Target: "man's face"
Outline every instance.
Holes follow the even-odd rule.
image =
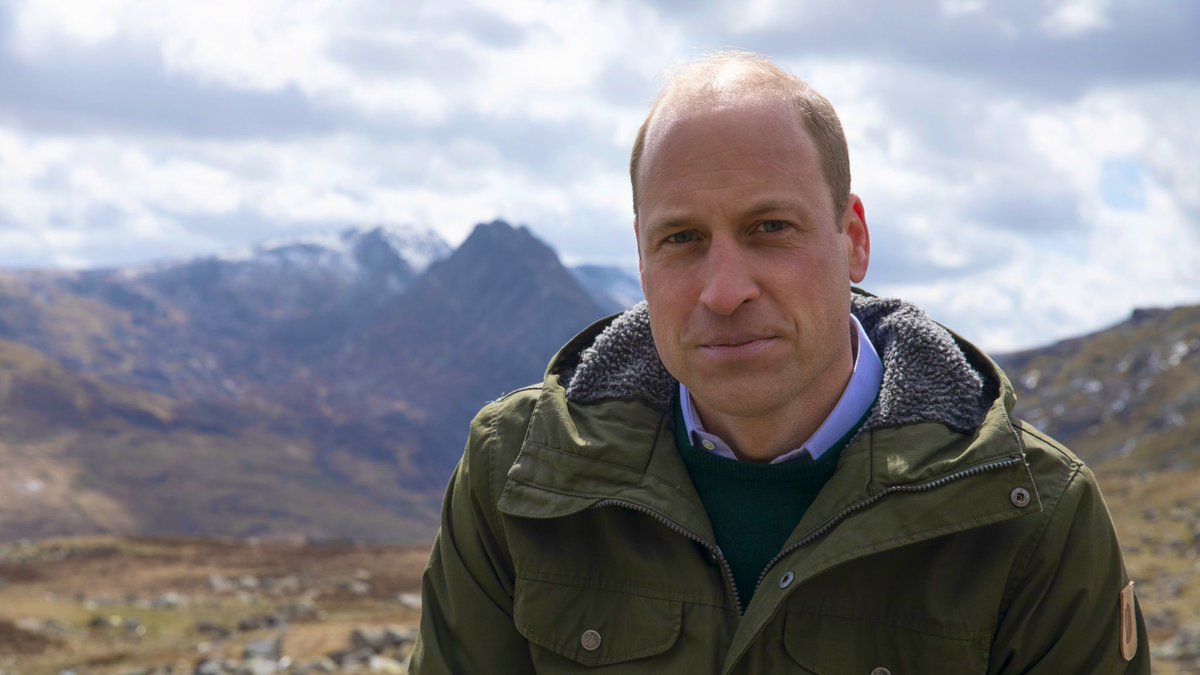
[[[842,389],[851,361],[849,322],[850,284],[864,278],[870,253],[866,224],[854,210],[862,204],[853,196],[842,213],[836,213],[815,147],[792,108],[784,104],[753,104],[690,114],[649,143],[638,174],[638,242],[642,284],[649,307],[653,341],[668,371],[687,386],[700,409],[745,418],[763,417],[801,404],[811,394]]]

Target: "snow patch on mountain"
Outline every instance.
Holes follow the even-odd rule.
[[[338,232],[315,233],[267,240],[247,249],[231,252],[218,256],[220,260],[231,262],[256,262],[301,267],[309,266],[340,270],[351,276],[363,267],[366,247],[384,245],[409,266],[414,274],[420,274],[432,263],[449,255],[451,247],[434,232],[407,225],[378,225],[370,228],[348,228]]]

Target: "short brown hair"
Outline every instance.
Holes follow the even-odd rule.
[[[742,51],[726,51],[712,54],[687,64],[673,75],[655,101],[637,134],[630,158],[630,175],[633,191],[633,209],[637,218],[637,174],[651,124],[664,109],[682,104],[688,108],[733,104],[741,100],[778,100],[794,106],[804,128],[811,136],[821,161],[822,172],[831,191],[836,217],[845,209],[850,193],[850,171],[847,143],[839,120],[831,103],[807,83],[782,69],[760,55]]]

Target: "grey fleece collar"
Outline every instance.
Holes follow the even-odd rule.
[[[915,306],[897,299],[876,298],[854,294],[851,312],[857,317],[880,356],[884,371],[879,398],[863,428],[867,430],[926,422],[940,423],[958,432],[971,433],[981,424],[990,402],[983,399],[983,378],[970,364],[950,334]],[[652,342],[647,304],[643,301],[616,318],[582,354],[578,365],[570,377],[566,392],[568,400],[585,404],[610,399],[637,400],[659,410],[667,410],[678,383],[665,369]]]

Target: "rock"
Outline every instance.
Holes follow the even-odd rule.
[[[239,587],[244,590],[256,590],[260,587],[260,583],[258,579],[251,575],[242,575],[237,582]]]
[[[359,627],[352,631],[350,640],[352,649],[368,649],[375,653],[381,653],[388,647],[388,643],[386,631],[374,628],[363,628]]]
[[[241,671],[249,675],[272,675],[280,670],[278,660],[258,657],[247,657],[244,662]]]
[[[329,654],[329,658],[334,661],[339,668],[343,670],[349,669],[366,663],[374,653],[370,648],[357,648],[337,651]]]
[[[384,638],[386,646],[394,649],[415,643],[417,635],[417,629],[405,629],[394,626],[388,626],[384,631]]]
[[[407,668],[400,662],[388,657],[382,656],[371,656],[368,662],[368,668],[371,673],[384,673],[394,675],[403,675],[407,673]]]
[[[286,623],[283,617],[276,614],[270,615],[262,615],[241,619],[238,623],[238,630],[244,632],[265,629],[275,629],[283,627]]]
[[[402,593],[397,596],[397,601],[403,606],[409,609],[418,610],[422,609],[422,601],[420,593]]]
[[[1171,638],[1160,643],[1152,648],[1152,655],[1157,658],[1168,660],[1179,660],[1200,659],[1200,626],[1190,625],[1181,629]]]
[[[196,632],[202,635],[210,636],[216,639],[222,639],[226,638],[232,634],[232,630],[223,626],[211,622],[204,621],[196,623],[195,628]]]
[[[300,602],[287,605],[280,609],[279,613],[282,618],[287,621],[316,621],[323,619],[323,612],[316,606],[310,603],[304,602]]]
[[[282,636],[275,636],[275,637],[252,641],[247,644],[243,651],[243,658],[248,660],[257,658],[270,660],[274,663],[280,659],[282,655]]]
[[[217,659],[207,659],[198,662],[193,672],[193,675],[222,675],[224,669],[221,660]]]
[[[302,665],[292,669],[293,675],[328,674],[337,672],[338,666],[335,662],[328,658],[324,658],[318,661]]]
[[[371,589],[370,584],[364,581],[358,580],[352,580],[343,584],[343,588],[353,595],[362,596],[369,594]]]
[[[238,586],[220,574],[214,574],[209,576],[209,586],[211,591],[215,593],[222,594],[233,592]]]
[[[272,591],[282,595],[291,595],[299,592],[301,588],[300,580],[294,575],[289,575],[275,581],[272,585]]]
[[[146,626],[139,620],[135,618],[130,618],[123,621],[121,625],[123,630],[127,635],[139,637],[143,637],[147,631]]]
[[[367,570],[359,568],[353,571],[351,575],[353,579],[364,581],[368,581],[372,578],[372,574]]]
[[[157,597],[151,602],[151,606],[156,609],[174,609],[188,604],[189,600],[187,597],[175,592],[167,592]]]
[[[60,624],[51,620],[44,620],[33,618],[21,618],[12,623],[19,630],[31,633],[43,634],[54,633],[61,634],[65,632]]]

